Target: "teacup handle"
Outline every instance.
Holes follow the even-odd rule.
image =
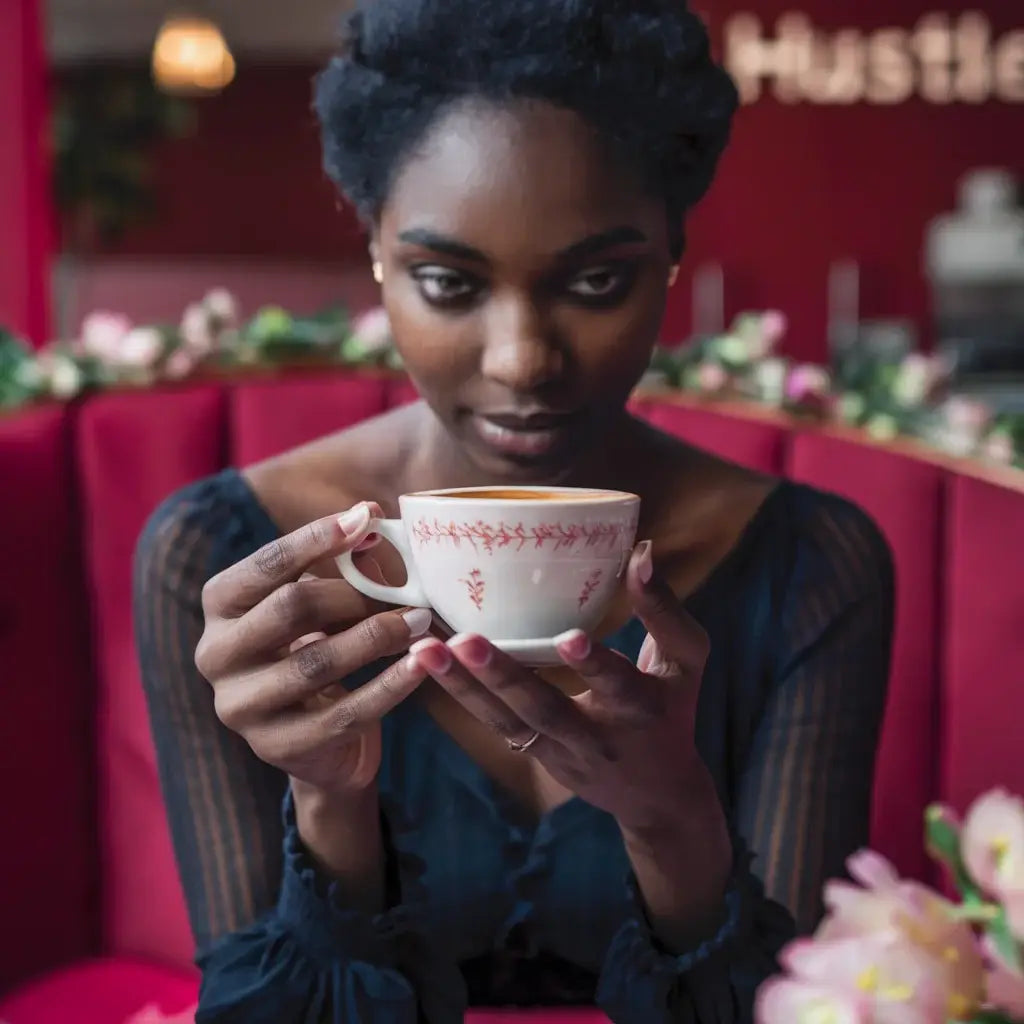
[[[407,575],[407,583],[402,586],[392,586],[379,583],[370,579],[355,566],[352,552],[345,552],[336,559],[342,577],[357,590],[371,599],[395,605],[430,608],[430,602],[424,592],[413,561],[411,549],[401,520],[373,519],[367,531],[378,533],[395,547],[403,561]]]

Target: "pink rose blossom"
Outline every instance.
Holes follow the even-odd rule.
[[[183,343],[194,355],[200,358],[210,353],[214,349],[215,339],[212,328],[210,312],[201,304],[192,304],[186,308],[181,322],[180,329]]]
[[[392,343],[392,337],[389,317],[384,307],[377,307],[367,311],[357,318],[352,327],[352,335],[358,339],[360,349],[365,353],[375,353],[389,348]]]
[[[116,361],[118,351],[122,340],[132,328],[132,323],[128,318],[120,314],[102,311],[96,311],[86,316],[82,324],[80,340],[81,349],[87,355],[107,363]]]
[[[117,354],[118,365],[142,369],[148,369],[154,366],[161,356],[164,348],[163,338],[160,332],[154,328],[139,327],[131,330],[122,339]]]
[[[703,392],[717,392],[723,390],[729,382],[729,376],[727,372],[720,364],[713,362],[704,362],[698,367],[697,376],[697,382],[699,389]]]
[[[986,429],[991,421],[992,415],[991,410],[981,402],[960,396],[955,396],[948,399],[942,406],[942,411],[947,424],[954,432],[978,436]]]
[[[979,454],[984,458],[992,462],[1004,465],[1009,465],[1014,461],[1015,451],[1012,439],[1008,433],[1000,431],[988,436],[982,443]]]
[[[783,312],[776,310],[771,310],[764,313],[761,318],[761,331],[767,351],[772,351],[788,330],[788,320]]]
[[[179,348],[170,355],[164,367],[164,371],[167,377],[173,380],[180,380],[190,375],[197,365],[197,361],[193,353],[185,348]]]
[[[785,391],[787,400],[797,403],[813,398],[819,398],[824,396],[830,391],[830,377],[827,371],[822,367],[810,364],[802,364],[795,367],[790,373],[787,379]]]
[[[969,809],[964,822],[961,838],[961,851],[967,869],[974,880],[988,895],[999,898],[1005,890],[1024,890],[1024,801],[998,788],[978,798]]]
[[[215,318],[224,326],[232,326],[238,323],[239,315],[239,308],[237,300],[229,291],[223,288],[210,290],[204,298],[202,304],[208,313]]]

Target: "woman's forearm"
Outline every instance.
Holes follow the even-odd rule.
[[[292,778],[291,785],[299,834],[307,850],[323,872],[339,884],[341,896],[348,908],[371,914],[385,910],[385,871],[377,789],[374,785],[357,794],[341,796],[330,794]]]

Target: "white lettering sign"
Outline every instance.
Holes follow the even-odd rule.
[[[784,13],[770,33],[755,15],[741,12],[729,18],[724,29],[724,64],[735,79],[744,103],[756,102],[767,89],[782,103],[848,104],[865,103],[884,105],[900,104],[916,97],[933,104],[1001,102],[1024,103],[1024,29],[1013,30],[995,38],[989,20],[980,12],[966,11],[953,21],[948,14],[934,13],[923,16],[912,29],[886,28],[868,32],[852,28],[829,32],[815,28],[803,13]]]

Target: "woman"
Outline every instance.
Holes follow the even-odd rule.
[[[619,1024],[743,1021],[782,941],[817,917],[820,885],[867,836],[870,779],[885,690],[892,615],[892,573],[885,543],[863,513],[839,499],[747,471],[659,433],[626,414],[625,403],[650,357],[683,244],[682,217],[708,187],[737,102],[731,81],[710,59],[705,31],[679,0],[373,0],[350,19],[343,51],[319,78],[317,100],[328,173],[368,219],[373,258],[397,345],[425,400],[244,471],[228,471],[171,497],[152,518],[138,549],[136,600],[144,678],[172,827],[203,973],[198,1022],[455,1022],[466,1005],[598,1004]],[[401,570],[369,532],[371,514],[395,515],[403,491],[512,482],[576,484],[627,490],[643,496],[641,532],[621,600],[599,634],[562,644],[565,669],[541,677],[518,667],[478,637],[438,638],[421,611],[375,607],[336,576],[332,557],[351,548],[385,580]]]

